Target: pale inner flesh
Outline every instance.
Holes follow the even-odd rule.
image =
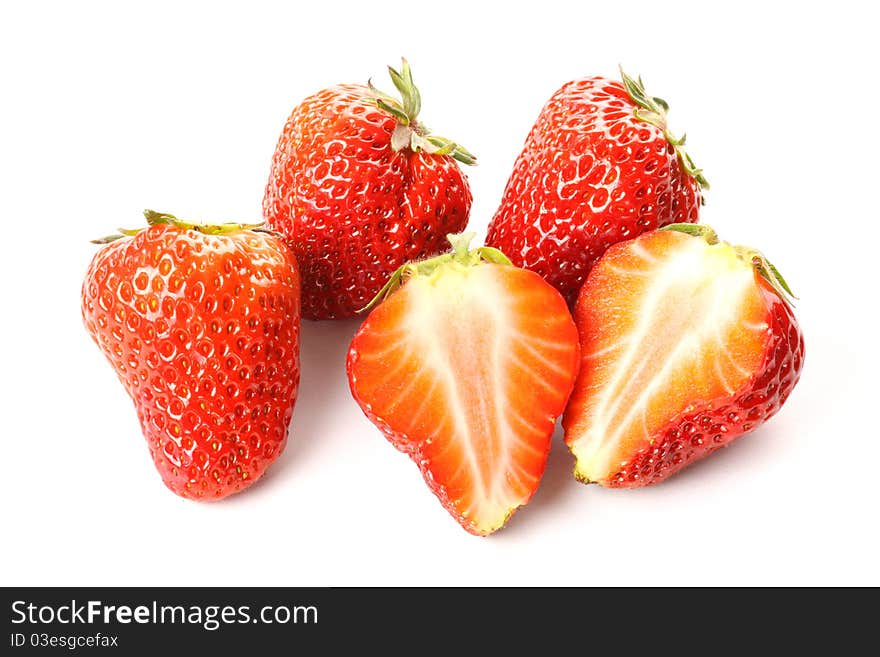
[[[383,348],[375,353],[362,352],[362,366],[382,370],[381,382],[369,391],[373,412],[393,427],[400,427],[418,448],[429,476],[441,483],[450,503],[482,533],[499,528],[514,509],[528,501],[542,473],[556,416],[562,411],[576,368],[576,333],[562,301],[548,286],[536,287],[530,272],[482,265],[474,268],[446,269],[441,276],[415,278],[406,284],[399,297],[389,300],[387,311],[393,313],[396,302],[401,304],[399,329],[381,336]]]
[[[703,402],[730,397],[744,386],[759,366],[768,325],[764,319],[764,306],[752,267],[737,258],[732,248],[725,244],[709,245],[701,239],[684,238],[676,242],[674,257],[657,257],[635,242],[624,257],[600,264],[596,276],[616,283],[596,286],[592,305],[580,379],[572,399],[573,416],[567,440],[577,460],[577,474],[588,480],[601,480],[614,474],[637,448],[657,440],[656,433],[677,416]]]

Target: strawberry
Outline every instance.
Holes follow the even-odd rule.
[[[467,250],[472,234],[449,236],[454,252],[401,267],[380,294],[386,299],[370,313],[351,343],[347,364],[351,393],[369,419],[381,429],[390,442],[417,462],[426,482],[445,508],[469,533],[487,535],[502,527],[518,507],[527,503],[535,491],[544,470],[556,418],[564,409],[578,366],[577,332],[562,296],[533,272],[511,266],[503,253],[487,247]]]
[[[473,165],[476,160],[466,149],[442,137],[435,136],[417,119],[422,102],[405,59],[400,72],[389,67],[390,75],[401,96],[401,101],[378,91],[371,85],[339,85],[306,98],[291,114],[277,143],[262,208],[269,227],[287,236],[302,268],[303,316],[309,319],[351,318],[371,300],[394,271],[408,261],[433,255],[446,249],[445,234],[459,232],[466,226],[472,198],[467,179],[454,160]]]
[[[185,223],[170,215],[145,211],[149,227],[97,241],[110,244],[94,255],[82,288],[82,313],[86,328],[110,362],[133,401],[153,461],[167,487],[180,496],[200,500],[216,500],[249,487],[284,450],[299,380],[299,275],[294,257],[279,238],[238,223],[213,226]]]
[[[565,441],[577,459],[575,474],[580,480],[613,487],[635,487],[656,483],[761,425],[778,411],[801,376],[805,343],[787,297],[791,292],[780,274],[759,251],[718,241],[716,233],[706,226],[676,224],[611,247],[591,271],[577,301],[574,317],[580,333],[581,371],[564,416]]]
[[[646,93],[640,79],[634,80],[621,71],[623,83],[598,76],[569,82],[557,91],[543,108],[517,160],[498,209],[489,227],[486,243],[505,252],[515,264],[538,272],[572,303],[591,268],[610,245],[674,222],[697,222],[702,190],[709,184],[684,150],[685,138],[677,139],[667,130],[667,103]]]

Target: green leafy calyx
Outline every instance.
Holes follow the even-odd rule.
[[[708,190],[710,185],[703,173],[702,169],[696,167],[692,159],[685,149],[686,137],[684,133],[681,138],[675,137],[668,128],[667,117],[669,106],[662,98],[650,96],[646,93],[644,85],[640,77],[634,79],[627,75],[621,67],[620,72],[624,86],[629,96],[637,106],[633,113],[636,118],[651,124],[660,129],[666,138],[673,147],[685,171],[695,179],[701,189]]]
[[[495,264],[508,265],[512,264],[505,254],[494,247],[484,246],[471,249],[470,244],[475,235],[472,231],[459,234],[448,234],[447,238],[452,248],[451,251],[425,260],[408,263],[398,268],[367,306],[358,312],[364,312],[370,310],[382,302],[408,280],[416,276],[427,276],[432,274],[440,267],[450,263],[455,263],[461,266],[470,267],[476,266],[484,262]]]
[[[159,225],[173,225],[179,228],[194,230],[209,235],[220,235],[233,233],[245,230],[256,230],[260,232],[273,232],[261,227],[262,223],[249,224],[239,223],[206,224],[183,221],[171,214],[161,213],[148,209],[143,211],[148,227]],[[107,244],[126,237],[134,236],[146,228],[130,229],[119,228],[117,233],[90,241],[95,244]]]
[[[397,152],[407,148],[415,152],[423,151],[435,155],[449,155],[458,161],[468,165],[475,165],[477,161],[475,156],[462,146],[446,138],[431,134],[427,128],[416,120],[421,109],[421,96],[414,83],[410,67],[406,59],[402,59],[402,64],[400,72],[389,66],[389,74],[395,87],[400,95],[400,99],[378,90],[369,80],[368,85],[374,101],[379,108],[395,117],[396,124],[391,141],[392,148]]]

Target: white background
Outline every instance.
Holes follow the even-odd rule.
[[[880,584],[877,298],[879,144],[876,22],[854,3],[792,3],[542,2],[491,5],[472,1],[421,3],[211,3],[4,3],[0,12],[0,219],[2,223],[2,422],[0,583],[7,585],[90,584],[94,585],[759,584]],[[195,219],[257,221],[274,143],[289,112],[304,96],[334,83],[374,80],[390,90],[384,67],[407,55],[422,93],[425,123],[476,152],[481,164],[468,172],[475,198],[471,225],[483,235],[524,138],[545,100],[568,79],[591,74],[615,75],[618,62],[670,103],[672,130],[688,132],[691,155],[713,183],[703,217],[728,240],[762,248],[781,269],[801,298],[796,307],[806,338],[806,368],[801,382],[782,411],[766,427],[661,485],[631,492],[585,487],[570,477],[572,462],[557,433],[546,476],[532,503],[495,536],[481,540],[463,532],[429,493],[414,465],[386,442],[349,397],[343,358],[357,323],[304,323],[302,338],[302,382],[288,447],[263,480],[243,494],[216,505],[187,502],[166,491],[151,463],[131,403],[81,324],[78,289],[95,247],[87,242],[120,226],[138,226],[145,206]]]

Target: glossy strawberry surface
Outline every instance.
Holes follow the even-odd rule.
[[[198,500],[217,500],[254,484],[284,449],[299,382],[299,277],[293,253],[274,235],[248,230],[212,235],[163,223],[111,243],[95,255],[82,286],[82,313],[86,328],[108,360],[133,401],[151,457],[165,484],[176,494]]]
[[[646,95],[640,81],[629,80],[633,86],[601,77],[591,77],[566,83],[548,100],[527,138],[508,181],[500,206],[491,222],[486,243],[503,251],[514,264],[536,271],[559,290],[569,302],[573,302],[591,267],[611,245],[674,222],[697,222],[704,179],[666,128],[665,107]],[[636,98],[653,108],[649,110],[637,103]]]
[[[389,277],[401,264],[445,251],[447,234],[460,232],[467,224],[472,198],[467,180],[451,154],[432,153],[409,144],[392,146],[392,138],[400,120],[377,104],[378,93],[366,86],[349,84],[329,88],[307,98],[293,110],[283,130],[275,151],[263,202],[264,215],[269,226],[285,235],[299,259],[303,282],[303,316],[312,320],[352,317],[373,298]]]

